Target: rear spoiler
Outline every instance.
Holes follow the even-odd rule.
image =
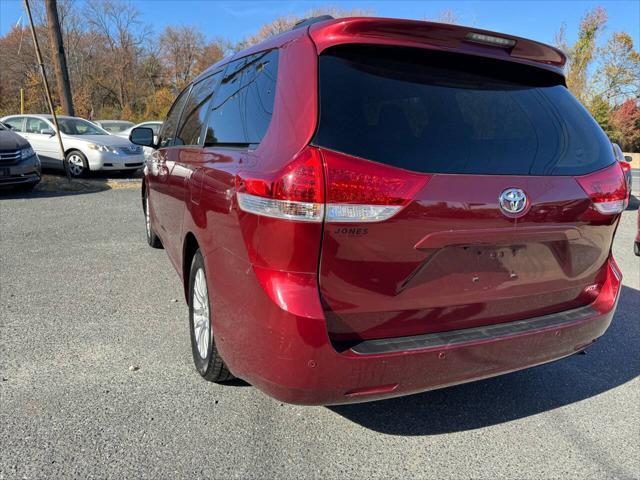
[[[309,28],[309,34],[316,45],[319,53],[335,45],[354,43],[416,47],[443,51],[448,51],[516,62],[543,68],[561,75],[567,58],[559,49],[534,41],[509,35],[463,26],[422,21],[364,17],[352,17],[340,19],[323,21],[311,24]]]

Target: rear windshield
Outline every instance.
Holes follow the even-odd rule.
[[[395,47],[340,46],[323,53],[319,60],[320,117],[314,144],[356,156],[419,172],[462,174],[578,175],[592,172],[613,163],[612,149],[606,136],[589,114],[569,92],[558,75],[531,67],[479,57]]]

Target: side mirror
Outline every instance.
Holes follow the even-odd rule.
[[[7,124],[5,124],[3,123],[2,125],[9,130],[13,130],[13,127],[11,125]]]
[[[628,163],[632,162],[632,157],[628,155],[625,155],[624,157],[625,161],[630,162]]]
[[[152,128],[141,127],[137,127],[132,130],[129,136],[129,140],[134,144],[148,147],[156,148],[156,144],[154,140],[154,136]]]
[[[39,133],[44,135],[48,135],[51,137],[55,135],[55,131],[54,130],[50,128],[45,128],[47,129],[41,129]]]

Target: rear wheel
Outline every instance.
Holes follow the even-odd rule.
[[[195,254],[191,266],[189,280],[189,320],[191,337],[192,353],[195,366],[199,373],[207,380],[215,382],[224,382],[234,378],[224,363],[217,350],[211,326],[212,311],[209,299],[208,288],[203,258],[199,250]]]
[[[163,248],[161,241],[154,231],[151,224],[149,206],[149,200],[147,191],[145,189],[143,200],[143,211],[145,219],[145,226],[146,238],[149,245],[154,248]]]
[[[635,242],[634,245],[634,252],[636,256],[640,256],[640,242]]]
[[[77,150],[74,150],[69,152],[66,156],[67,165],[70,176],[77,178],[85,176],[89,170],[87,159],[83,153]]]

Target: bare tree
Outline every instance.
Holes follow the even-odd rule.
[[[170,81],[178,90],[180,89],[193,78],[199,55],[204,48],[205,42],[205,37],[203,33],[195,27],[187,26],[183,26],[175,27],[167,26],[161,34],[159,40],[160,56]]]
[[[451,9],[447,9],[440,12],[434,21],[442,23],[451,24],[460,24],[460,17],[457,12]]]
[[[95,71],[91,75],[92,79],[103,89],[108,96],[116,100],[121,111],[129,109],[133,100],[131,94],[135,84],[135,70],[137,57],[145,42],[150,36],[150,28],[141,22],[139,12],[132,4],[110,0],[88,0],[85,11],[85,15],[96,43],[99,47],[96,51]]]
[[[291,16],[280,16],[276,18],[271,22],[262,26],[255,34],[240,42],[236,45],[236,50],[240,50],[261,42],[262,41],[291,29],[298,21],[307,18],[325,15],[330,15],[336,18],[363,16],[371,16],[371,11],[354,9],[355,10],[346,10],[336,7],[322,7],[309,10],[303,17]]]

